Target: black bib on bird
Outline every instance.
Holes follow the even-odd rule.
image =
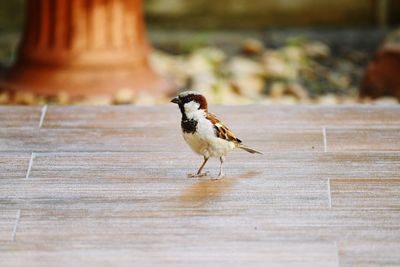
[[[183,119],[182,117],[181,124],[181,125],[183,132],[188,133],[193,133],[197,130],[196,129],[198,122],[196,120],[192,119]]]

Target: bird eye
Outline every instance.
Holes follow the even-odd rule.
[[[179,97],[179,99],[180,99],[182,103],[187,103],[191,101],[191,100],[190,96],[185,96],[183,97]]]

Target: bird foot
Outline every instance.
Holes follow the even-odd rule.
[[[219,180],[225,177],[225,174],[224,173],[220,173],[217,177],[213,177],[210,179],[214,181]]]
[[[206,176],[208,176],[209,173],[207,172],[203,173],[195,174],[188,174],[187,177],[190,178],[198,178]]]

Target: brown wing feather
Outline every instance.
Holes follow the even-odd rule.
[[[206,118],[212,122],[214,126],[216,133],[217,137],[225,140],[237,143],[241,143],[241,140],[235,137],[235,135],[218,119],[215,115],[211,113],[207,113]]]

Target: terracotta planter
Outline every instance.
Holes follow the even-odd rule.
[[[376,98],[386,96],[391,96],[396,97],[400,102],[400,45],[394,47],[388,48],[383,48],[379,51],[377,53],[375,57],[369,64],[367,68],[366,73],[361,85],[360,90],[360,96],[363,98],[368,97],[372,98]]]
[[[24,90],[46,95],[53,95],[61,91],[73,96],[82,95],[110,95],[122,89],[129,89],[134,91],[145,90],[153,94],[166,93],[172,90],[172,86],[154,72],[148,64],[148,58],[149,48],[145,34],[144,22],[141,9],[141,0],[27,0],[25,29],[16,64],[8,70],[0,83],[0,88],[8,90]]]

